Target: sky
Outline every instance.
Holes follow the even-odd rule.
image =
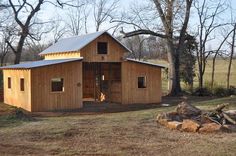
[[[51,21],[49,20],[55,19],[56,14],[58,14],[65,20],[67,20],[66,11],[68,11],[67,9],[61,10],[63,9],[56,8],[52,5],[49,4],[45,5],[44,5],[40,11],[39,15],[38,15],[40,19],[42,19],[46,21]],[[129,10],[129,7],[133,6],[133,5],[138,3],[141,4],[145,2],[150,0],[120,0],[119,3],[118,11],[117,12],[121,11],[125,11]],[[197,24],[197,17],[193,15],[193,16],[191,16],[189,24],[189,30],[195,31],[198,29]],[[89,21],[88,19],[88,26],[89,30],[88,30],[90,33],[95,31],[93,20],[91,20],[91,16]],[[231,6],[234,10],[235,8],[235,15],[236,13],[236,0],[229,0],[227,1],[231,1]],[[108,29],[111,25],[109,22],[102,25],[101,29],[104,30]],[[230,15],[229,11],[228,13],[227,13],[223,16],[222,20],[228,19]],[[50,37],[46,37],[48,38],[44,38],[44,42],[48,42],[49,39],[50,41]],[[214,43],[213,41],[211,46],[210,44],[209,47],[216,44],[218,40],[214,40]],[[192,15],[193,14],[195,13],[193,9],[192,11]],[[81,32],[82,35],[85,32]],[[207,0],[209,1],[211,0]]]

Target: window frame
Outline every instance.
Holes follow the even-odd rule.
[[[147,76],[138,76],[137,79],[137,86],[139,89],[143,89],[147,88]],[[142,78],[142,84],[140,87],[140,83],[139,79]]]
[[[107,55],[109,50],[108,46],[109,48],[108,42],[106,42],[100,41],[102,42],[97,42],[97,47],[96,48],[97,50],[97,54],[100,55]],[[106,45],[106,53],[99,53],[99,50],[98,45],[101,43],[105,43]]]
[[[25,91],[25,79],[24,78],[20,78],[20,91]],[[22,82],[22,80],[23,80],[23,81]]]
[[[53,93],[61,93],[65,92],[65,82],[63,77],[54,77],[50,79],[50,92]],[[56,91],[56,89],[54,92],[53,87],[53,79],[56,80],[54,79],[58,79],[62,80],[62,90],[58,91],[60,90]],[[54,82],[55,82],[55,81],[54,80]]]
[[[8,85],[7,86],[8,89],[11,89],[12,87],[12,81],[11,77],[8,77],[7,82]]]

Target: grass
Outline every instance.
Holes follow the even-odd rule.
[[[79,114],[67,115],[60,114],[53,117],[41,116],[36,116],[36,121],[25,121],[19,120],[12,124],[3,126],[1,124],[7,122],[2,118],[7,115],[7,110],[0,116],[0,153],[3,155],[85,155],[235,155],[236,151],[236,134],[234,133],[197,134],[174,131],[165,128],[159,125],[155,121],[156,115],[161,112],[173,110],[175,106],[169,107],[159,107],[142,110],[113,113],[108,113],[89,115],[83,115]],[[208,109],[212,108],[221,103],[230,102],[230,109],[236,109],[236,97],[231,97],[216,99],[198,98],[190,97],[190,101],[195,105],[202,108]],[[169,103],[174,105],[179,102],[179,98],[166,98],[164,103]],[[0,103],[0,108],[9,106]],[[8,122],[12,121],[9,118]]]
[[[221,59],[217,59],[216,61],[215,72],[215,81],[214,85],[217,86],[221,86],[226,87],[227,74],[228,64],[228,60]],[[209,85],[211,81],[212,67],[212,61],[210,58],[207,63],[205,72],[204,77],[204,81],[205,85]],[[236,59],[234,59],[232,64],[231,71],[230,81],[230,85],[235,86],[236,86]],[[168,84],[166,75],[163,71],[163,84],[162,84],[164,93],[165,92],[167,92]],[[161,60],[150,60],[151,62],[156,63],[167,65],[169,64],[165,61]],[[194,87],[197,87],[198,85],[198,81],[197,77],[195,77],[194,82]],[[185,86],[182,82],[182,87],[185,88]],[[197,65],[196,68],[196,74],[198,73],[197,69]]]

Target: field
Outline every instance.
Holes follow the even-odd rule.
[[[35,120],[21,120],[11,115],[15,108],[8,106],[0,102],[0,151],[1,155],[166,155],[231,155],[235,155],[236,151],[236,133],[196,134],[169,130],[159,125],[155,122],[156,115],[161,112],[173,110],[175,106],[181,99],[168,97],[170,98],[164,98],[163,102],[172,104],[172,107],[162,107],[159,105],[150,105],[150,107],[142,108],[139,111],[139,106],[131,107],[123,112],[109,113],[100,112],[86,114],[82,112],[66,113],[59,113],[31,114]],[[214,108],[218,103],[229,102],[231,109],[236,109],[236,97],[232,97],[217,99],[209,99],[209,97],[202,98],[196,97],[189,97],[190,102],[199,107],[205,109]]]
[[[221,59],[217,59],[216,61],[215,72],[215,86],[219,86],[226,87],[227,74],[228,66],[228,60]],[[210,58],[207,63],[206,70],[204,76],[204,82],[207,86],[208,83],[209,85],[211,81],[212,67],[212,61]],[[232,65],[231,70],[230,85],[235,86],[236,86],[236,59],[234,59]],[[164,73],[163,87],[163,89],[166,93],[167,89],[167,84],[168,84],[166,79],[166,75]],[[149,60],[152,62],[167,65],[167,62],[162,60]],[[194,80],[194,87],[197,87],[198,85],[198,80],[197,75]],[[195,68],[196,74],[198,73],[197,69],[198,71],[197,64]],[[185,87],[183,83],[182,84],[183,89]]]

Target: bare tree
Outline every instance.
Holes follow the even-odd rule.
[[[236,22],[233,26],[233,31],[231,43],[230,42],[231,50],[229,60],[228,68],[227,73],[227,89],[231,88],[230,87],[230,76],[231,72],[232,62],[234,54],[235,45],[236,33]]]
[[[46,3],[52,4],[55,6],[63,7],[64,6],[73,6],[74,8],[74,5],[69,3],[70,2],[65,2],[58,0],[52,1],[40,0],[36,1],[22,0],[15,1],[11,0],[8,0],[8,4],[11,9],[13,13],[13,17],[18,26],[19,29],[17,41],[15,41],[16,45],[12,45],[9,41],[6,41],[9,46],[15,54],[15,58],[14,63],[17,64],[20,62],[22,51],[26,38],[29,37],[36,40],[40,40],[43,34],[51,30],[43,30],[43,32],[40,32],[41,29],[37,28],[40,27],[49,22],[43,22],[38,19],[37,18],[37,14],[40,10],[43,4]],[[32,29],[35,27],[33,26],[39,26],[35,29]]]
[[[196,55],[197,57],[198,66],[198,70],[199,88],[203,88],[203,78],[208,57],[214,52],[210,50],[206,50],[207,43],[214,38],[212,35],[216,29],[221,27],[227,24],[228,23],[223,23],[219,22],[219,18],[222,13],[226,10],[227,6],[226,7],[226,2],[221,0],[217,1],[210,1],[205,0],[201,1],[195,1],[194,6],[197,12],[198,17],[199,21],[198,35],[199,47]]]
[[[101,27],[101,26],[104,22],[108,21],[109,17],[110,18],[112,19],[116,11],[118,4],[119,0],[95,0],[93,1],[92,2],[93,12],[93,16],[95,24],[96,31],[99,31]]]
[[[224,54],[225,50],[221,50],[222,47],[227,40],[230,35],[233,31],[232,29],[230,32],[226,33],[225,32],[223,33],[227,35],[223,35],[223,39],[216,50],[214,50],[211,52],[215,54],[214,55],[212,61],[212,68],[211,83],[211,89],[213,89],[214,85],[215,69],[215,65],[217,56],[221,56],[220,55],[222,56]]]
[[[77,0],[73,3],[78,7],[72,7],[68,9],[67,17],[68,17],[67,27],[69,31],[72,35],[79,35],[84,26],[86,26],[87,27],[85,23],[86,23],[85,20],[87,20],[88,16],[87,11],[87,5],[86,1]],[[87,29],[86,27],[85,29]]]
[[[3,66],[6,55],[10,52],[9,44],[6,43],[6,41],[10,42],[11,44],[14,40],[14,35],[11,33],[14,33],[14,27],[12,27],[8,26],[10,27],[5,27],[0,34],[1,41],[0,42],[0,65]]]
[[[167,47],[167,53],[169,65],[169,94],[174,95],[181,93],[179,70],[180,65],[179,60],[179,56],[181,52],[185,48],[184,43],[187,37],[187,29],[190,15],[190,11],[192,4],[192,0],[152,0],[151,6],[146,6],[141,9],[143,10],[138,10],[133,12],[134,16],[127,19],[129,20],[122,20],[122,22],[129,25],[133,25],[136,29],[136,30],[129,32],[120,31],[124,34],[124,37],[129,37],[143,34],[150,35],[158,37],[165,39]],[[149,18],[147,17],[150,13],[151,15]],[[149,10],[151,12],[145,12]],[[121,21],[119,20],[113,20],[116,21]]]

